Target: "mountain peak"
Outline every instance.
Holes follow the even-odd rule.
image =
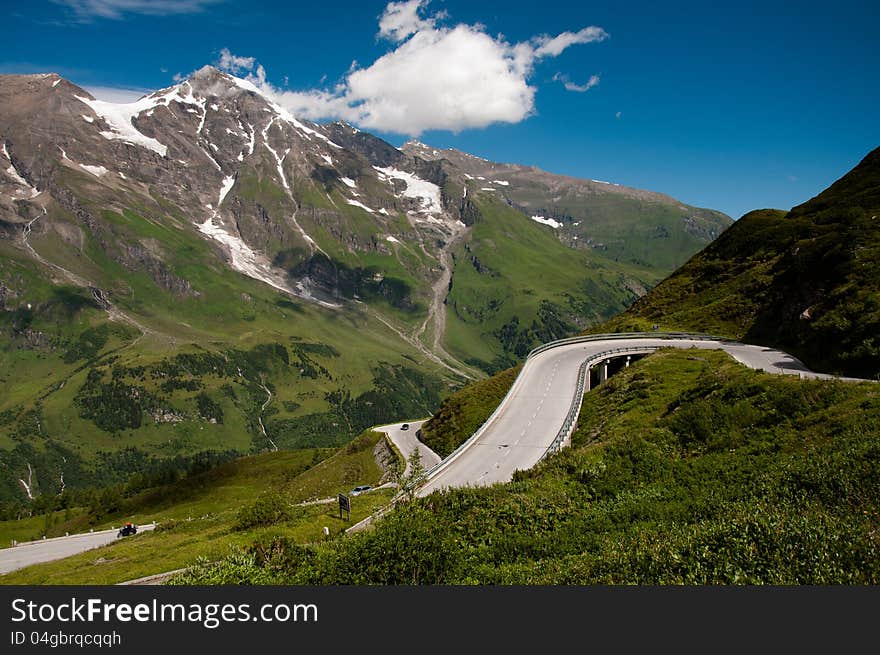
[[[247,91],[262,95],[258,88],[249,81],[235,77],[212,66],[206,65],[192,73],[188,78],[175,86],[179,88],[188,87],[194,95],[202,97],[225,97]]]

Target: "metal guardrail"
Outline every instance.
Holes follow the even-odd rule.
[[[585,393],[586,377],[593,365],[602,361],[610,356],[628,354],[644,354],[658,350],[661,347],[653,346],[645,346],[641,347],[617,348],[603,351],[592,356],[583,362],[579,368],[576,386],[571,405],[562,426],[553,441],[538,461],[542,461],[549,455],[559,451],[573,432],[579,415]]]
[[[524,365],[537,355],[551,349],[572,344],[597,341],[637,338],[672,339],[689,339],[731,341],[728,337],[723,337],[699,333],[679,332],[630,332],[628,333],[613,333],[578,336],[549,342],[532,350],[525,359]],[[467,439],[439,463],[427,470],[422,478],[413,483],[419,485],[433,477],[438,471],[447,466],[472,445],[492,423],[504,406],[509,397],[516,391],[522,378],[522,370],[511,388],[487,420]],[[566,422],[570,430],[573,423],[567,415]],[[583,388],[579,386],[581,402],[583,395]],[[584,384],[585,376],[582,380],[579,371],[579,382]],[[594,355],[590,360],[596,360]],[[558,433],[554,445],[559,437]],[[579,411],[579,402],[576,410]]]
[[[569,411],[563,424],[553,441],[541,457],[539,462],[544,460],[548,455],[556,452],[561,449],[565,441],[573,431],[574,426],[582,404],[582,399],[585,392],[586,377],[589,373],[591,366],[591,360],[587,360],[581,364],[579,369],[575,391]]]
[[[605,333],[572,337],[549,342],[535,348],[527,355],[526,360],[544,351],[560,346],[583,342],[618,339],[643,338],[672,339],[690,339],[713,340],[729,342],[734,340],[727,337],[702,333],[684,332],[623,332],[619,333]]]

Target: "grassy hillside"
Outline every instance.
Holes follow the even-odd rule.
[[[281,540],[272,546],[238,550],[181,578],[182,582],[202,584],[250,579],[268,583],[301,584],[796,584],[879,583],[878,532],[880,525],[880,398],[875,384],[849,384],[772,376],[747,369],[720,352],[691,353],[672,349],[644,358],[587,395],[572,446],[506,485],[433,494],[388,515],[371,531],[325,545],[303,548]]]
[[[817,197],[787,212],[764,210],[748,213],[716,240],[630,308],[600,329],[643,329],[657,323],[663,329],[689,329],[719,333],[753,343],[772,345],[793,353],[817,370],[863,377],[880,376],[880,174],[880,149],[872,151],[857,167]]]
[[[131,271],[110,260],[88,237],[82,251],[65,245],[57,228],[33,235],[30,242],[42,253],[103,288],[118,309],[141,325],[110,317],[86,288],[66,283],[60,272],[52,284],[45,268],[26,255],[13,241],[0,240],[0,461],[8,474],[0,477],[0,501],[28,502],[22,479],[35,497],[53,497],[61,490],[119,482],[155,460],[195,457],[205,452],[246,454],[274,448],[330,447],[347,442],[368,426],[410,415],[429,414],[462,380],[434,363],[392,331],[368,309],[352,306],[343,311],[326,310],[289,297],[213,261],[212,246],[189,230],[129,211],[103,214],[121,244],[135,238],[155,238],[168,246],[171,273],[191,282],[198,293],[179,294],[161,288],[143,272]],[[386,321],[405,323],[394,308],[386,307]]]
[[[0,543],[7,546],[12,537],[21,541],[47,533],[51,536],[116,526],[128,520],[141,524],[157,521],[160,525],[154,533],[148,532],[64,560],[36,565],[0,576],[0,584],[111,584],[188,566],[199,557],[221,557],[231,545],[243,546],[280,536],[302,543],[323,540],[322,527],[327,526],[335,536],[351,524],[338,518],[337,505],[332,503],[302,504],[335,496],[363,483],[377,486],[388,478],[395,464],[391,450],[384,447],[384,437],[377,433],[365,433],[338,451],[304,450],[264,454],[235,460],[205,472],[171,483],[127,495],[124,487],[115,490],[115,504],[106,493],[91,507],[77,508],[51,516],[0,522]],[[352,522],[360,520],[388,502],[394,490],[383,489],[359,496],[352,504]]]
[[[514,365],[538,344],[569,335],[586,326],[606,319],[623,310],[662,276],[656,270],[613,262],[589,252],[570,249],[559,242],[552,229],[530,220],[490,194],[483,193],[477,202],[482,216],[473,226],[470,236],[455,252],[454,274],[447,300],[447,348],[462,359],[490,373],[494,373]]]
[[[730,218],[720,212],[686,206],[670,200],[669,204],[616,193],[585,193],[576,186],[529,184],[520,178],[514,186],[504,188],[504,193],[528,214],[551,217],[563,224],[564,239],[573,247],[589,248],[597,254],[613,261],[627,262],[639,266],[664,271],[672,270],[683,263],[689,254],[698,251],[731,224]]]
[[[509,390],[519,373],[522,366],[517,366],[467,386],[453,394],[442,402],[437,412],[422,426],[420,439],[435,452],[445,458],[474,433],[491,415]]]

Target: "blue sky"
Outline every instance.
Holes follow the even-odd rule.
[[[370,0],[308,3],[253,0],[33,0],[4,3],[4,45],[0,59],[0,73],[57,72],[81,86],[149,90],[173,84],[173,77],[222,60],[265,84],[305,117],[344,117],[399,145],[411,134],[437,147],[455,147],[493,160],[537,166],[552,172],[603,180],[668,193],[690,204],[719,209],[736,218],[753,208],[788,208],[817,194],[880,144],[880,50],[875,41],[880,25],[880,4],[864,2],[670,2],[524,2],[436,0],[390,3]]]

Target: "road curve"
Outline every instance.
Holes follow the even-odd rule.
[[[475,434],[457,450],[430,471],[417,494],[424,496],[445,487],[484,486],[511,480],[514,471],[530,469],[543,457],[562,429],[571,408],[581,366],[586,361],[604,358],[603,354],[620,349],[635,353],[648,353],[663,347],[706,349],[721,349],[746,366],[775,374],[791,374],[806,378],[832,378],[836,376],[814,373],[796,358],[778,350],[699,335],[639,333],[635,334],[606,335],[565,340],[537,348],[528,358],[514,384],[495,412]]]
[[[50,561],[67,557],[114,542],[117,538],[118,528],[113,529],[22,543],[12,547],[0,549],[0,574],[4,574],[33,564]],[[155,524],[138,525],[138,533],[155,529]]]
[[[405,461],[404,477],[410,473],[410,460],[414,452],[418,449],[421,459],[422,466],[427,470],[441,463],[441,457],[416,437],[416,433],[426,419],[406,423],[402,422],[373,428],[373,430],[385,433],[400,452]],[[406,430],[400,429],[406,424],[410,427]]]

